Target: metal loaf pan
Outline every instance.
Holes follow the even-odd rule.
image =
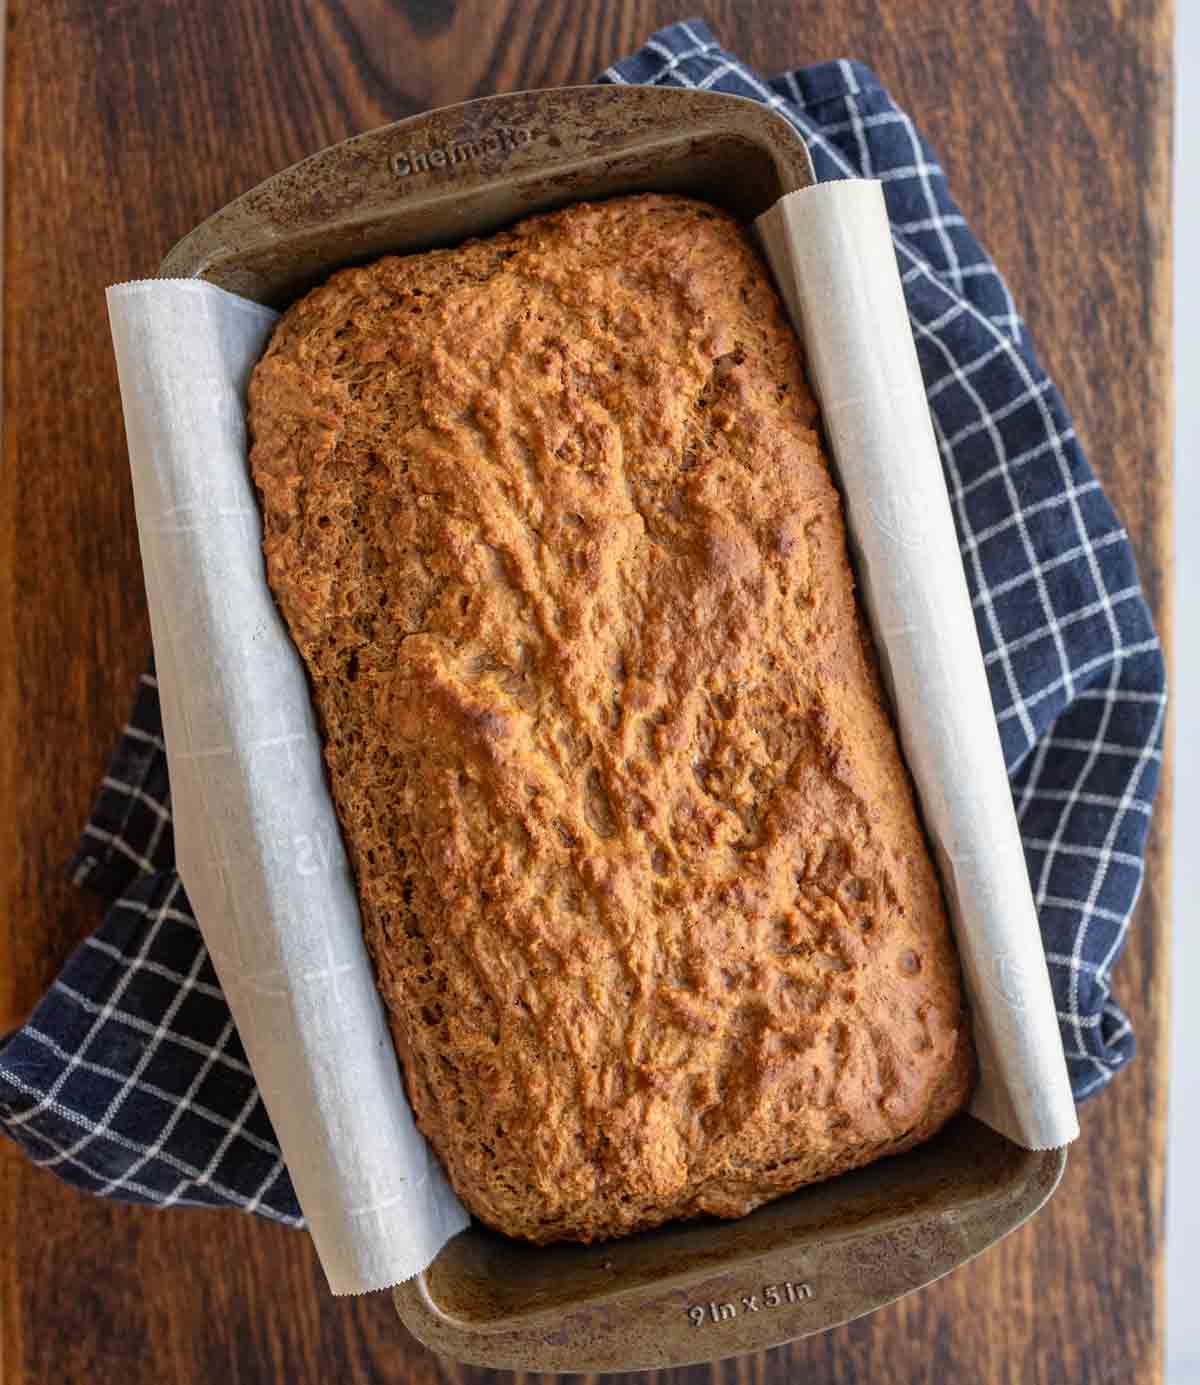
[[[1049,1198],[1065,1167],[1066,1151],[1026,1152],[967,1116],[960,1116],[932,1141],[909,1153],[798,1192],[738,1221],[681,1223],[602,1245],[540,1248],[514,1243],[475,1224],[448,1244],[426,1272],[392,1291],[400,1318],[422,1342],[461,1361],[497,1368],[558,1371],[629,1370],[703,1361],[786,1342],[850,1320],[946,1274],[1018,1226]],[[718,203],[748,223],[780,197],[813,181],[808,151],[788,123],[762,106],[736,97],[680,89],[590,86],[492,97],[432,112],[342,142],[276,175],[205,221],[171,251],[159,272],[164,277],[197,277],[278,308],[338,267],[389,252],[415,251],[483,234],[530,213],[585,199],[645,190],[683,191]]]

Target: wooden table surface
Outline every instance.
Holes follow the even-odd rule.
[[[96,905],[64,883],[62,871],[149,650],[149,635],[103,288],[153,271],[165,249],[198,221],[267,174],[326,144],[398,117],[489,92],[583,81],[686,10],[654,0],[9,0],[5,140],[4,458],[0,489],[0,1029],[22,1017],[96,918]],[[1100,474],[1126,521],[1161,629],[1170,630],[1170,135],[1172,14],[1170,0],[1024,0],[1020,5],[934,0],[709,0],[704,12],[723,42],[765,71],[844,54],[866,59],[933,137],[964,209],[1007,274]],[[489,1375],[439,1360],[406,1335],[384,1294],[340,1302],[329,1297],[307,1237],[233,1212],[154,1211],[94,1201],[28,1165],[0,1140],[0,1381],[129,1385],[476,1381]],[[1145,888],[1115,984],[1139,1034],[1139,1060],[1081,1114],[1083,1131],[1059,1194],[1032,1224],[948,1279],[865,1320],[785,1349],[680,1374],[690,1380],[922,1383],[1156,1382],[1161,1378],[1168,816],[1165,800],[1155,819]]]

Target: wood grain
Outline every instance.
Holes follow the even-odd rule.
[[[150,643],[103,295],[104,285],[151,272],[170,243],[236,193],[318,146],[407,113],[493,91],[585,80],[681,11],[657,0],[240,0],[9,0],[5,171],[4,466],[0,475],[0,634],[6,663],[0,698],[0,1026],[22,1016],[96,918],[95,907],[61,876]],[[868,61],[923,123],[948,166],[960,203],[1007,273],[1090,452],[1131,533],[1161,629],[1170,628],[1169,167],[1172,14],[1170,0],[1020,0],[1012,6],[925,1],[709,0],[705,13],[725,44],[765,70],[848,53]],[[0,1149],[0,1373],[4,1385],[73,1382],[459,1382],[480,1385],[489,1375],[437,1360],[405,1335],[384,1296],[338,1302],[328,1297],[307,1238],[232,1213],[150,1212],[93,1201],[23,1163],[6,1141]],[[677,1374],[689,1382],[1012,1382],[1016,1385],[1160,1381],[1168,814],[1165,801],[1155,820],[1145,892],[1115,982],[1139,1035],[1140,1059],[1082,1113],[1083,1133],[1058,1196],[1031,1225],[945,1281],[868,1319],[787,1349]]]

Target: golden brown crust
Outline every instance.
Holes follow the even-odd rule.
[[[972,1071],[957,957],[853,592],[838,496],[829,476],[796,339],[746,234],[723,212],[680,196],[648,195],[569,207],[478,242],[342,271],[287,312],[250,384],[253,472],[263,500],[268,577],[311,676],[335,802],[357,878],[365,930],[416,1115],[467,1205],[495,1228],[537,1241],[606,1237],[694,1214],[740,1215],[770,1198],[925,1139],[965,1102]]]

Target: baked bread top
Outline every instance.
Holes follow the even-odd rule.
[[[416,1116],[469,1208],[500,1231],[538,1241],[609,1236],[700,1212],[726,1216],[926,1138],[965,1102],[973,1072],[957,957],[854,591],[842,520],[796,338],[748,235],[723,211],[685,197],[651,194],[567,207],[479,241],[341,271],[286,312],[250,384],[251,464],[263,505],[268,580],[311,676],[333,795],[359,889],[364,929]]]

